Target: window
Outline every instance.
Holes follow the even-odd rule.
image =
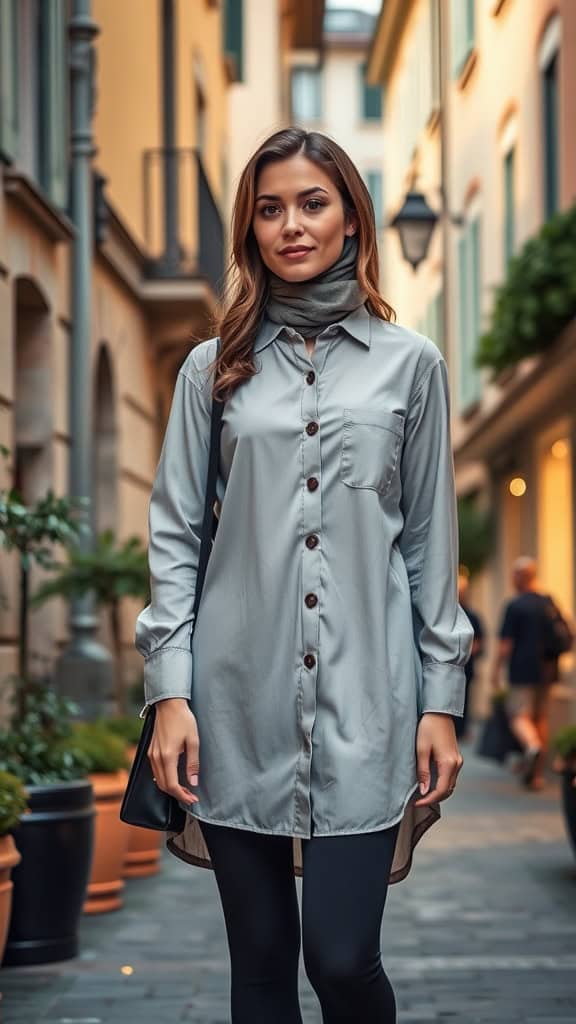
[[[234,81],[242,81],[244,72],[243,63],[243,0],[225,0],[224,17],[223,21],[224,29],[224,48],[228,61],[231,66]]]
[[[319,120],[321,116],[321,77],[319,69],[312,67],[297,67],[292,69],[291,86],[292,115],[297,121]]]
[[[441,352],[445,353],[444,334],[443,305],[443,291],[441,287],[436,295],[429,301],[424,312],[423,316],[419,318],[417,328],[418,332],[430,338]]]
[[[481,317],[481,236],[480,217],[477,215],[464,226],[458,245],[458,271],[459,297],[458,312],[459,398],[460,411],[464,411],[480,397],[480,375],[474,361],[480,331]]]
[[[544,204],[545,214],[547,219],[558,210],[558,81],[557,72],[558,58],[556,53],[545,69],[542,78],[544,137]]]
[[[365,176],[366,184],[371,196],[374,208],[376,226],[377,230],[381,230],[383,226],[383,210],[382,187],[382,175],[380,171],[368,171]]]
[[[475,0],[452,0],[451,8],[452,58],[453,76],[459,78],[475,45]]]
[[[503,169],[504,209],[504,266],[506,267],[514,252],[515,246],[515,147],[511,147],[504,157]]]
[[[560,16],[554,15],[547,23],[539,49],[539,62],[541,81],[543,178],[543,199],[544,215],[546,219],[553,215],[559,207],[559,80],[558,74],[562,24]]]
[[[16,155],[18,132],[18,68],[17,49],[18,27],[18,12],[16,0],[0,0],[0,153],[12,160]]]
[[[51,4],[39,4],[40,67],[38,107],[39,112],[38,127],[38,173],[39,183],[48,196],[57,206],[64,207],[67,201],[67,149],[68,127],[66,31],[65,0],[52,0]]]
[[[360,73],[361,93],[361,115],[363,120],[380,120],[382,116],[382,85],[369,85],[366,81],[366,73],[367,63],[362,63],[359,69]]]

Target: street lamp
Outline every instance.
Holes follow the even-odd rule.
[[[397,229],[403,256],[406,261],[410,263],[414,271],[422,261],[426,258],[430,241],[438,216],[428,204],[423,193],[409,190],[401,208],[390,223],[390,227]]]

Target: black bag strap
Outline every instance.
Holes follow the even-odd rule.
[[[208,470],[200,550],[192,617],[192,628],[190,640],[192,646],[192,634],[199,606],[208,561],[218,524],[218,518],[214,509],[217,493],[217,481],[219,464],[220,440],[224,402],[218,399],[212,398]],[[220,350],[220,338],[217,342],[217,355]]]

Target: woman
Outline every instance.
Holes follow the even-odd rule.
[[[324,1021],[394,1022],[394,993],[381,963],[379,936],[388,884],[407,876],[418,837],[440,816],[439,803],[453,792],[462,763],[452,717],[463,715],[464,669],[474,633],[457,599],[457,537],[446,364],[431,340],[391,323],[392,309],[379,295],[376,232],[370,196],[351,160],[337,144],[319,133],[290,128],[268,138],[249,161],[240,179],[233,220],[235,284],[219,329],[221,348],[216,364],[216,338],[195,346],[180,371],[150,503],[150,554],[152,601],[137,620],[137,647],[145,656],[145,702],[159,705],[149,756],[158,785],[188,809],[186,830],[168,841],[172,851],[189,862],[214,868],[223,907],[231,959],[232,1022],[300,1023],[297,980],[301,928],[294,875],[302,875],[302,941],[305,970],[321,1004]],[[224,406],[218,487],[220,515],[190,649],[191,622],[207,466],[213,370]],[[177,772],[180,753],[184,757],[185,776]]]

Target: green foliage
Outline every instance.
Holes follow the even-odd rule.
[[[61,596],[67,598],[80,597],[92,591],[99,606],[109,606],[127,595],[149,599],[149,576],[146,550],[140,538],[135,536],[117,545],[113,531],[109,530],[98,535],[94,551],[85,552],[73,547],[69,551],[69,560],[67,564],[52,562],[49,566],[56,574],[53,579],[46,581],[35,594],[32,600],[33,604],[39,604],[54,596]]]
[[[525,357],[541,351],[553,343],[564,328],[576,314],[576,203],[567,210],[556,214],[545,223],[537,235],[529,239],[522,248],[510,261],[506,279],[497,289],[490,329],[480,338],[476,359],[477,366],[490,367],[497,373]]]
[[[576,724],[572,724],[564,727],[555,734],[551,741],[551,748],[562,757],[567,758],[576,757]]]
[[[0,546],[7,551],[18,550],[20,563],[20,601],[18,638],[19,650],[18,672],[22,680],[26,680],[29,673],[28,654],[29,586],[30,567],[32,560],[45,567],[51,564],[53,544],[69,545],[76,542],[79,536],[89,528],[81,519],[81,512],[86,506],[86,501],[58,497],[51,491],[32,505],[26,505],[17,489],[0,489]],[[10,452],[3,445],[0,449],[0,455],[7,459]]]
[[[137,745],[142,729],[143,722],[138,716],[128,715],[123,715],[100,720],[105,724],[107,729],[115,735],[120,736],[126,744]]]
[[[31,785],[73,780],[85,777],[89,769],[88,760],[73,741],[72,716],[78,710],[75,704],[56,695],[41,681],[29,681],[19,694],[20,681],[16,679],[17,687],[11,701],[19,708],[13,712],[5,729],[0,730],[0,770],[11,772],[26,784]]]
[[[0,837],[7,835],[10,831],[18,825],[21,816],[26,809],[28,795],[20,779],[12,773],[0,770]]]
[[[37,605],[55,596],[61,596],[68,599],[82,596],[89,592],[93,592],[97,605],[108,608],[114,652],[117,707],[121,711],[125,710],[126,696],[122,681],[122,643],[120,619],[120,600],[128,596],[143,598],[146,603],[150,600],[147,552],[140,538],[133,536],[121,544],[117,544],[113,531],[109,530],[101,533],[97,538],[94,550],[84,551],[73,547],[68,550],[68,564],[53,562],[49,566],[55,573],[54,577],[42,584],[32,599],[32,604]]]
[[[459,562],[467,567],[471,575],[480,571],[492,553],[494,544],[494,520],[491,512],[481,509],[475,496],[467,497],[458,499],[459,553]]]
[[[52,549],[47,545],[56,543],[69,544],[74,542],[83,528],[77,517],[80,502],[75,502],[63,497],[56,497],[51,490],[33,505],[29,506],[25,505],[17,491],[13,489],[0,491],[0,545],[7,551],[15,549],[19,552],[22,566],[27,569],[32,559],[44,567],[51,565]]]
[[[73,744],[85,755],[88,762],[90,772],[115,772],[128,766],[126,748],[126,741],[120,736],[113,733],[103,721],[75,723],[74,728]]]

